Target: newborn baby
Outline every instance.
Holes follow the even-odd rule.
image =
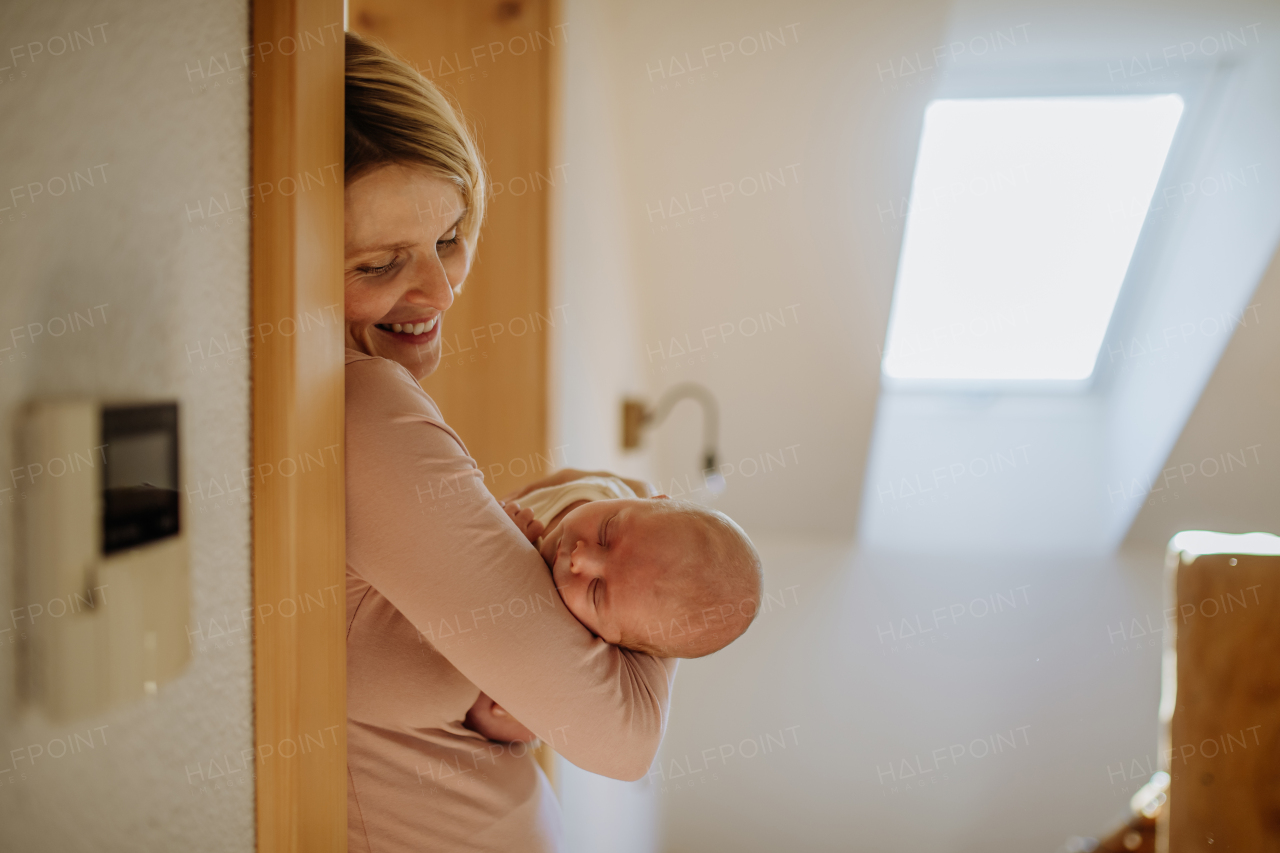
[[[642,500],[619,478],[591,476],[535,491],[504,505],[510,517],[537,547],[550,568],[563,603],[584,626],[606,642],[659,657],[698,658],[723,648],[745,631],[758,609],[762,585],[761,564],[756,551],[742,530],[724,514],[662,495]],[[466,726],[494,741],[531,741],[535,736],[483,693],[467,714]]]

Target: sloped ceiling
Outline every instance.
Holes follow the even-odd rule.
[[[880,398],[879,365],[902,233],[901,201],[908,195],[922,112],[939,81],[900,64],[967,36],[1014,30],[1022,41],[985,65],[998,70],[1004,63],[1084,63],[1114,78],[1117,62],[1252,25],[1264,35],[1274,17],[1263,4],[990,2],[882,4],[805,3],[792,5],[712,1],[691,6],[671,3],[617,4],[613,11],[618,39],[611,70],[619,97],[618,117],[643,350],[635,353],[650,397],[680,381],[695,380],[712,387],[721,403],[721,460],[736,467],[716,505],[754,531],[853,535],[867,489],[868,453]],[[698,412],[684,403],[650,439],[663,489],[676,493],[697,480]],[[751,57],[701,60],[703,48],[767,31],[780,34],[785,43]],[[705,189],[785,170],[786,184],[755,196],[701,197]],[[788,324],[748,338],[743,323],[786,313]],[[1131,61],[1122,73],[1125,92],[1142,91],[1154,78],[1137,76]],[[1104,502],[1111,471],[1101,471],[1091,492]],[[1128,524],[1128,516],[1103,538],[1113,547]],[[1248,47],[1255,53],[1273,50],[1265,39]],[[741,463],[768,470],[748,476]],[[1082,528],[1103,523],[1081,517]],[[725,339],[718,329],[738,328]]]
[[[1280,314],[1280,252],[1277,253],[1249,303],[1257,308],[1249,313],[1247,326],[1237,329],[1162,470],[1177,467],[1178,475],[1170,488],[1150,494],[1125,539],[1126,546],[1164,545],[1173,534],[1184,529],[1205,529],[1236,533],[1255,531],[1280,532]]]

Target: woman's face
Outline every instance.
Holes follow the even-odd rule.
[[[374,170],[345,186],[345,298],[346,346],[370,355],[384,357],[402,364],[419,380],[431,374],[439,364],[442,317],[469,273],[469,251],[457,228],[464,212],[460,190],[452,182],[419,170],[391,164]]]

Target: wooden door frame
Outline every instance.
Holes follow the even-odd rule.
[[[251,112],[252,449],[253,544],[253,626],[257,850],[271,853],[347,850],[346,712],[343,247],[343,133],[344,49],[342,0],[257,0],[251,4],[252,108]]]

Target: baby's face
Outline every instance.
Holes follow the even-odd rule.
[[[625,636],[645,638],[646,627],[661,623],[665,611],[658,582],[669,567],[678,566],[687,552],[680,515],[663,512],[655,499],[619,499],[588,502],[568,513],[557,528],[544,537],[539,551],[552,569],[554,580],[567,607],[583,625],[605,641],[616,644]]]

